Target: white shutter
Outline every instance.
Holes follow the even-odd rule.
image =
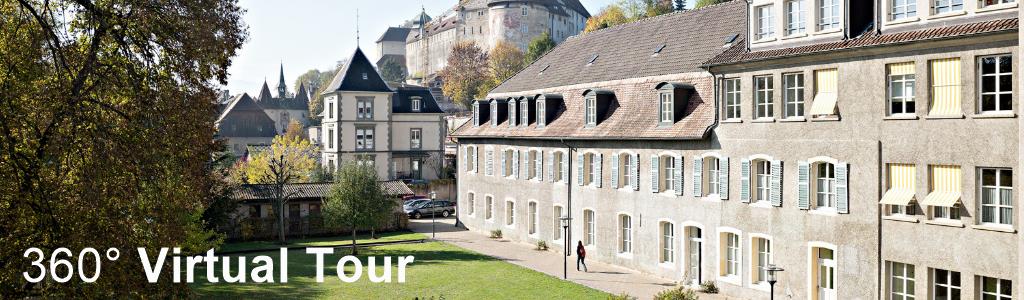
[[[842,213],[849,213],[848,181],[849,169],[847,162],[840,162],[836,165],[835,172],[836,178],[837,208],[837,212]]]
[[[510,166],[507,166],[507,162],[506,155],[507,157],[506,151],[501,151],[500,162],[501,160],[501,165],[500,172],[499,176],[502,177],[506,176],[507,172],[507,168]]]
[[[719,175],[719,195],[720,199],[727,199],[729,194],[729,160],[728,156],[723,158],[719,159],[719,166],[720,170]]]
[[[470,147],[466,146],[467,147],[463,147],[463,160],[464,170],[468,173],[472,170],[470,164],[469,151]]]
[[[693,189],[694,197],[702,197],[703,195],[702,187],[703,179],[702,180],[703,172],[703,158],[699,157],[694,157],[693,166]]]
[[[485,175],[493,175],[493,150],[487,150],[485,153]]]
[[[771,163],[771,196],[770,198],[772,206],[781,207],[782,203],[782,176],[783,171],[782,162],[778,160],[773,160]]]
[[[570,172],[569,171],[569,167],[571,158],[570,153],[572,152],[566,152],[562,154],[562,158],[557,162],[561,164],[562,172],[562,176],[569,176]],[[569,184],[570,178],[568,178],[564,177],[560,179],[568,184]],[[554,178],[554,176],[551,177]]]
[[[535,173],[538,181],[543,181],[544,175],[543,168],[544,170],[544,158],[543,151],[537,151],[535,155],[534,160],[538,162],[535,165]]]
[[[548,159],[547,159],[545,167],[549,182],[554,182],[555,175],[553,171],[554,169],[554,162],[555,164],[554,158],[555,152],[550,152],[548,155]]]
[[[659,182],[660,184],[660,179],[659,175],[660,169],[659,162],[660,164],[660,158],[656,155],[651,155],[651,166],[650,170],[651,178],[651,191],[654,193],[659,193],[660,191]],[[671,174],[666,174],[666,176],[674,176]]]
[[[633,173],[631,185],[634,191],[639,191],[639,171],[640,167],[639,154],[634,154],[632,160],[632,173]]]
[[[512,153],[512,174],[513,178],[518,179],[519,179],[520,161],[519,150],[514,150]]]
[[[741,202],[748,203],[751,201],[751,178],[751,162],[745,158],[741,160],[741,183],[740,198]]]
[[[619,155],[613,155],[611,158],[611,171],[610,186],[613,188],[619,188],[619,181],[618,177],[619,173]]]
[[[809,187],[810,181],[810,168],[809,164],[805,161],[799,161],[798,164],[798,208],[801,209],[805,209],[805,210],[810,208],[810,191]]]
[[[672,187],[677,195],[683,195],[683,186],[684,188],[683,180],[684,168],[683,159],[683,155],[676,155],[674,160],[675,180],[675,187]],[[672,176],[672,174],[665,174],[665,176]]]
[[[596,173],[595,171],[596,178],[594,178],[595,183],[598,188],[602,187],[603,175],[602,170],[603,158],[603,154],[599,153],[597,154],[596,155]]]
[[[584,162],[585,164],[585,158],[584,154],[580,153],[578,155],[577,177],[578,185],[583,186],[584,184],[584,179],[585,177],[584,172],[585,168]]]

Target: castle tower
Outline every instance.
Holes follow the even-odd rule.
[[[287,98],[287,90],[284,76],[283,71],[283,62],[280,67],[279,84],[278,82],[277,89],[277,93],[278,98]]]

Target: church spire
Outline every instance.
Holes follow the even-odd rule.
[[[272,99],[268,85],[266,80],[265,80],[261,89],[258,99],[260,101],[264,101]]]
[[[287,91],[284,74],[283,71],[283,63],[282,61],[280,68],[279,82],[277,87],[278,97],[279,98],[287,98]]]

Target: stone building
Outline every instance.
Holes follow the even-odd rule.
[[[407,67],[411,76],[418,79],[430,78],[445,66],[451,47],[460,41],[473,41],[485,50],[491,49],[500,41],[510,42],[525,51],[529,41],[545,32],[549,32],[554,42],[560,42],[582,31],[590,14],[578,0],[461,0],[455,7],[430,21],[420,28],[409,31],[405,51]]]
[[[354,162],[376,166],[380,178],[397,179],[436,179],[443,156],[442,142],[446,132],[442,112],[427,88],[418,86],[398,85],[391,87],[381,77],[374,66],[358,47],[352,56],[320,96],[324,104],[320,143],[323,147],[321,162],[326,169],[335,170],[345,163]]]
[[[284,133],[290,121],[298,121],[304,128],[309,126],[308,110],[309,96],[304,84],[301,84],[295,94],[289,93],[285,81],[282,64],[276,91],[278,97],[273,97],[266,81],[261,88],[259,97],[254,99],[246,93],[234,97],[222,108],[215,124],[218,131],[216,136],[227,140],[229,150],[240,157],[246,153],[247,146],[254,145],[269,145],[274,136]]]
[[[768,299],[767,269],[770,264],[784,268],[775,287],[776,296],[798,299],[1008,299],[1024,290],[1017,204],[1020,131],[1018,92],[1018,6],[1012,1],[923,1],[755,0],[731,2],[647,19],[571,38],[475,103],[474,121],[455,130],[460,145],[459,192],[460,220],[474,231],[504,230],[504,237],[530,244],[540,240],[555,244],[583,242],[592,258],[689,284],[713,280],[727,297]],[[560,215],[572,217],[569,233],[558,227]]]

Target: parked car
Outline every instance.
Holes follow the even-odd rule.
[[[409,199],[404,202],[403,207],[403,208],[420,206],[419,205],[430,201],[430,199]]]
[[[446,200],[435,200],[433,201],[426,201],[413,206],[407,206],[403,208],[410,218],[418,219],[428,215],[434,214],[439,215],[442,217],[449,217],[450,215],[455,213],[455,206],[453,202]]]

